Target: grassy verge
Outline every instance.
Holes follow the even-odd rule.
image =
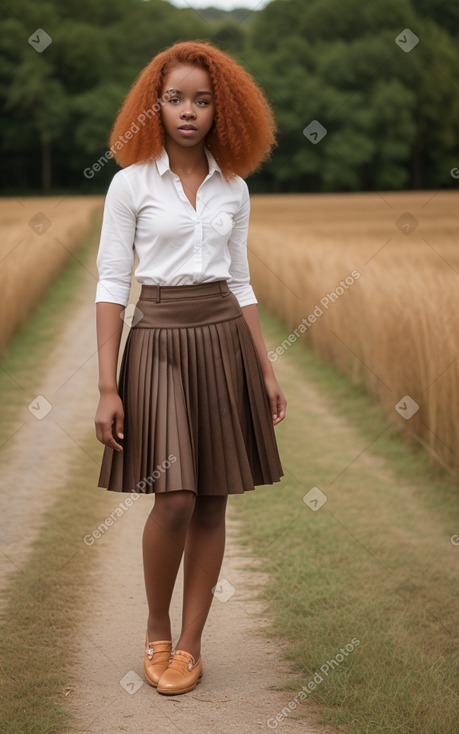
[[[271,580],[262,594],[273,620],[269,633],[287,641],[287,655],[297,676],[289,684],[294,704],[283,712],[268,712],[267,719],[279,716],[278,727],[283,717],[302,719],[307,713],[308,701],[321,708],[322,722],[354,734],[381,733],[452,734],[459,729],[457,710],[458,658],[457,628],[458,612],[455,562],[458,551],[449,538],[459,529],[457,510],[457,484],[430,465],[424,452],[408,446],[364,393],[323,363],[310,351],[296,345],[275,364],[276,374],[288,397],[288,419],[276,429],[285,475],[281,484],[257,489],[231,505],[241,522],[240,538],[250,555],[259,557]],[[285,328],[267,313],[260,314],[268,349],[284,339]],[[317,512],[309,509],[302,497],[313,487],[319,487],[328,499]],[[296,698],[301,689],[308,695]]]
[[[71,717],[62,704],[69,691],[69,665],[76,650],[75,641],[78,637],[78,624],[85,601],[84,590],[89,568],[97,561],[99,549],[86,546],[82,540],[89,528],[97,526],[108,507],[109,499],[101,492],[96,491],[98,468],[91,461],[84,464],[78,458],[69,472],[73,479],[62,489],[57,502],[45,513],[43,529],[32,546],[28,561],[13,577],[2,599],[3,614],[0,624],[0,644],[2,664],[2,701],[0,715],[4,734],[58,734],[68,730]],[[91,437],[83,448],[93,456],[96,452],[96,439]]]
[[[84,546],[83,537],[89,527],[96,526],[107,507],[108,498],[95,490],[98,468],[94,463],[76,461],[69,474],[72,479],[62,489],[57,502],[44,514],[42,531],[32,546],[27,563],[12,575],[9,586],[2,594],[2,614],[0,622],[0,647],[2,696],[0,718],[4,734],[58,734],[68,729],[69,717],[61,703],[67,692],[65,688],[68,683],[68,663],[74,650],[73,640],[78,623],[79,610],[83,608],[83,591],[88,569],[97,559],[98,549]],[[50,350],[65,325],[65,320],[76,300],[83,270],[78,262],[72,260],[48,292],[28,322],[10,343],[0,365],[0,395],[2,403],[2,421],[0,425],[0,443],[5,442],[14,430],[19,409],[23,409],[25,393],[36,389],[48,366]],[[88,266],[94,254],[100,220],[96,217],[90,234],[76,254],[82,264]],[[98,451],[96,438],[92,434],[85,446],[87,453],[94,456]]]

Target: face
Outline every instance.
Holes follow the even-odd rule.
[[[201,68],[189,65],[182,65],[173,69],[165,78],[162,90],[162,95],[167,94],[168,101],[161,105],[161,117],[166,133],[166,139],[172,140],[183,147],[192,147],[203,142],[212,125],[215,105],[210,77],[207,71]]]

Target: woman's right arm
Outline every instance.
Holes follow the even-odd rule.
[[[122,451],[122,447],[115,439],[113,433],[118,438],[123,439],[124,409],[118,392],[116,377],[119,349],[123,324],[121,316],[124,306],[109,302],[97,302],[96,307],[96,317],[99,377],[98,385],[100,396],[95,418],[96,434],[99,441],[117,451]]]
[[[134,251],[133,247],[136,223],[136,206],[127,177],[120,170],[112,180],[105,201],[103,222],[97,262],[99,274],[96,296],[96,317],[100,396],[95,418],[96,434],[99,441],[117,451],[122,451],[124,447],[115,439],[123,439],[123,429],[124,413],[122,402],[118,393],[116,375],[123,322],[121,315],[129,298]]]

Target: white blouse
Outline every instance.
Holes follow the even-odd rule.
[[[171,171],[167,153],[164,148],[161,156],[154,160],[129,166],[114,175],[106,196],[97,263],[99,275],[95,300],[128,305],[135,251],[140,259],[134,275],[140,284],[165,285],[188,285],[225,279],[241,306],[258,303],[251,285],[247,256],[247,236],[250,208],[250,202],[247,184],[240,176],[226,182],[213,156],[205,149],[210,172],[197,190],[196,211],[185,194],[179,177]]]

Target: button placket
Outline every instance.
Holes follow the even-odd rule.
[[[183,184],[178,176],[174,178],[174,184],[180,199],[185,202],[188,201],[183,188]]]
[[[195,227],[194,238],[194,268],[193,279],[195,282],[199,282],[199,277],[203,271],[203,235],[202,212],[205,205],[200,195],[201,188],[205,182],[205,180],[198,189],[196,197]]]
[[[197,218],[195,223],[194,244],[194,267],[193,280],[197,280],[201,274],[203,269],[203,254],[202,256],[203,236],[202,238],[203,231],[202,222]]]

